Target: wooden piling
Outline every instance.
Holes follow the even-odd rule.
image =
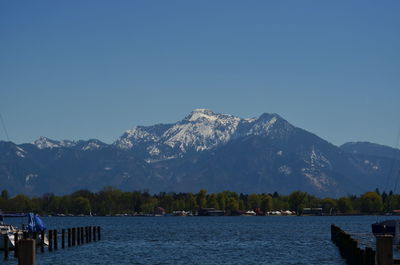
[[[65,247],[65,229],[62,229],[61,232],[61,246],[63,250]]]
[[[368,247],[366,247],[365,250],[364,255],[365,265],[375,265],[375,252],[372,248]]]
[[[337,227],[333,224],[331,224],[331,239],[335,244],[336,242],[337,238],[336,234],[337,236]]]
[[[83,227],[83,233],[84,237],[83,240],[84,238],[84,243],[87,243],[87,236],[86,235],[87,231],[86,227]]]
[[[393,263],[393,247],[392,249],[393,236],[391,235],[380,235],[376,236],[376,257],[377,265],[392,265]]]
[[[8,260],[9,254],[9,239],[7,234],[5,234],[3,238],[4,242],[4,260]]]
[[[37,236],[38,238],[37,233],[38,232],[33,232],[32,235],[32,239],[36,240],[34,241],[37,242]]]
[[[72,246],[75,246],[76,244],[76,228],[72,228]]]
[[[84,227],[80,227],[81,235],[81,244],[82,246],[85,242]]]
[[[81,245],[81,228],[79,227],[77,227],[77,245]]]
[[[18,257],[18,246],[19,236],[17,231],[14,235],[14,257]]]
[[[96,234],[97,230],[96,232],[96,226],[93,226],[92,230],[93,228],[93,240],[95,243],[96,239]]]
[[[49,252],[52,252],[53,250],[53,230],[49,230],[48,233],[48,248]]]
[[[41,252],[44,252],[46,233],[42,230],[39,235],[36,232],[31,235],[32,238],[28,238],[28,233],[23,231],[22,239],[20,234],[16,233],[14,235],[15,242],[14,255],[19,261],[25,263],[17,263],[20,265],[28,265],[35,264],[37,245],[40,244]],[[94,241],[99,241],[101,238],[101,230],[100,226],[88,226],[86,227],[76,227],[67,229],[68,243],[68,247],[85,244]],[[58,248],[58,232],[55,228],[54,230],[48,230],[48,248],[49,252],[56,251]],[[4,237],[4,261],[9,258],[10,244],[9,238],[6,234]],[[66,229],[61,229],[61,247],[65,249],[65,237]],[[19,246],[24,246],[22,250]]]
[[[54,250],[57,250],[58,248],[58,232],[56,229],[53,231],[54,241]]]
[[[71,247],[71,228],[68,228],[67,232],[68,234],[68,247]]]
[[[32,239],[21,239],[23,240],[19,240],[18,245],[19,252],[18,259],[18,264],[21,265],[35,265],[36,263],[36,240]]]
[[[351,236],[335,225],[331,225],[331,239],[338,248],[341,255],[346,261],[347,265],[361,265],[368,264],[366,260],[370,261],[371,250],[374,256],[372,249],[363,250],[358,247],[358,242],[351,237]],[[373,262],[369,265],[375,265],[375,261],[373,256]]]
[[[357,253],[358,259],[360,263],[358,264],[362,264],[365,265],[365,249],[357,248]]]
[[[77,227],[76,229],[77,235],[76,240],[77,238],[76,242],[77,240],[77,245],[79,246],[81,242],[80,237],[80,227]]]
[[[84,243],[84,227],[80,227],[81,237],[80,235],[81,241],[81,245],[85,244]]]
[[[92,227],[90,226],[88,227],[89,235],[89,242],[93,241],[92,240]]]
[[[356,240],[355,240],[349,235],[349,253],[348,253],[351,264],[361,264],[357,262],[359,261],[358,260],[357,254],[358,244]]]
[[[41,231],[40,246],[41,251],[43,254],[44,250],[45,242],[44,243],[45,237],[45,232],[43,231]]]
[[[85,239],[86,243],[89,243],[89,241],[88,228],[86,225],[85,230]]]

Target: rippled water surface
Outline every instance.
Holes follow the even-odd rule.
[[[345,264],[341,258],[336,248],[330,241],[330,224],[334,223],[362,240],[363,244],[372,245],[372,238],[369,233],[371,223],[375,222],[378,218],[369,216],[339,217],[289,217],[269,216],[265,217],[51,217],[43,218],[49,229],[57,229],[82,226],[101,226],[103,240],[50,253],[37,253],[37,265],[54,264],[62,265],[81,264],[252,264]],[[15,259],[11,258],[6,264],[15,265]]]

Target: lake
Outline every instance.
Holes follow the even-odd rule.
[[[334,223],[361,240],[364,245],[373,246],[373,238],[370,232],[372,223],[385,218],[373,216],[303,216],[299,217],[291,216],[268,216],[264,217],[47,217],[43,218],[49,229],[57,229],[82,226],[102,226],[102,241],[95,242],[50,253],[37,253],[37,265],[57,264],[61,265],[84,264],[195,264],[317,264],[345,264],[330,239],[330,224]],[[16,264],[15,258],[11,258],[6,264]],[[17,223],[22,221],[12,220]]]

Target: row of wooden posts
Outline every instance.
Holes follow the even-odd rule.
[[[331,227],[331,239],[338,248],[341,255],[346,261],[348,265],[375,265],[375,251],[371,248],[367,246],[364,250],[358,246],[358,242],[340,228],[332,224]]]
[[[393,236],[385,234],[380,235],[376,235],[376,251],[369,247],[363,249],[358,246],[358,242],[354,239],[347,233],[340,228],[332,224],[331,227],[331,239],[339,249],[341,255],[346,261],[348,265],[387,265],[400,264],[400,260],[393,259]]]
[[[61,248],[78,246],[95,241],[101,240],[101,230],[100,226],[88,226],[86,227],[80,227],[57,230],[48,230],[47,239],[48,237],[48,251],[50,252],[58,250],[59,246],[59,235],[61,235]],[[14,250],[14,257],[24,256],[24,253],[20,253],[19,240],[19,234],[15,232],[14,236],[15,242],[15,247],[12,249],[10,249],[8,236],[4,234],[4,260],[8,260],[10,250]],[[45,237],[45,233],[43,230],[40,234],[40,238],[38,238],[38,233],[29,234],[26,232],[23,233],[23,239],[34,239],[34,245],[40,245],[40,251],[44,253],[45,247],[44,239]],[[36,244],[37,240],[40,240],[40,244]]]

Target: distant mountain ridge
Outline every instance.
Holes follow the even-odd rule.
[[[50,139],[46,137],[40,137],[39,139],[35,140],[33,144],[40,149],[53,148],[74,148],[84,150],[94,150],[103,148],[109,145],[105,144],[99,140],[95,139],[86,140],[88,141],[82,140],[77,141],[65,140],[59,141]]]
[[[387,158],[400,157],[400,150],[390,147],[373,143],[365,142],[349,142],[342,145],[341,148],[346,151],[354,154],[378,156]]]
[[[0,180],[4,187],[13,193],[40,194],[47,192],[66,193],[81,189],[97,190],[109,185],[126,190],[147,190],[151,192],[170,191],[195,192],[203,188],[213,192],[228,190],[249,193],[275,192],[286,193],[299,189],[321,196],[337,196],[355,193],[359,193],[377,188],[383,188],[385,180],[389,178],[394,181],[395,176],[390,176],[399,165],[400,150],[371,143],[348,143],[338,147],[309,132],[294,126],[278,115],[265,113],[256,118],[246,119],[225,114],[219,114],[206,109],[195,109],[183,119],[173,124],[159,124],[151,126],[139,126],[128,130],[112,144],[107,144],[95,139],[74,141],[67,140],[59,141],[43,137],[30,144],[17,145],[13,143],[0,141]]]
[[[125,132],[113,145],[120,148],[132,150],[146,148],[145,154],[148,159],[152,159],[161,160],[182,157],[185,153],[202,151],[211,149],[226,143],[232,139],[243,137],[250,135],[262,135],[275,134],[275,137],[280,137],[284,135],[284,131],[277,132],[273,129],[275,122],[286,124],[278,128],[290,130],[292,126],[276,114],[263,114],[257,119],[244,119],[230,115],[222,114],[217,114],[209,110],[203,109],[194,109],[188,116],[174,124],[160,124],[146,127],[140,126]]]

